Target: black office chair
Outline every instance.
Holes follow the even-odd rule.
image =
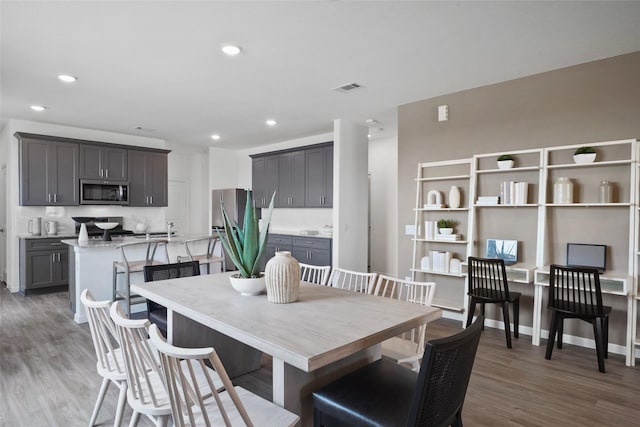
[[[514,330],[514,337],[519,338],[519,304],[521,293],[509,291],[504,261],[501,259],[492,259],[472,257],[468,257],[468,294],[470,299],[466,326],[470,325],[474,315],[476,303],[480,303],[483,317],[485,314],[485,304],[490,303],[498,304],[502,306],[504,325],[507,347],[512,349],[512,343],[510,330],[509,309],[509,303],[513,304]]]
[[[570,267],[555,265],[551,265],[550,269],[549,298],[548,308],[552,311],[552,316],[545,358],[549,360],[552,354],[555,339],[557,333],[557,348],[562,349],[563,322],[565,318],[577,318],[588,322],[593,325],[599,371],[605,373],[604,359],[608,357],[608,334],[609,318],[612,308],[603,304],[598,269],[588,267]]]
[[[144,278],[145,282],[162,280],[200,275],[199,261],[190,261],[190,262],[156,265],[148,265],[144,267]],[[147,299],[147,312],[149,321],[157,325],[159,329],[163,332],[164,336],[167,336],[167,308],[151,300]]]
[[[461,332],[452,336],[431,341],[427,343],[418,374],[394,362],[384,358],[357,370],[313,393],[314,423],[315,427],[392,426],[420,426],[431,427],[452,425],[462,427],[461,413],[482,329],[483,316],[479,317],[473,325]]]

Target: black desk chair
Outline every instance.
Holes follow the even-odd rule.
[[[509,309],[509,303],[513,304],[514,330],[514,337],[519,338],[519,304],[521,293],[509,291],[504,261],[501,259],[490,259],[484,258],[468,257],[468,294],[470,298],[467,320],[467,328],[471,323],[474,315],[476,303],[480,303],[483,317],[485,314],[485,304],[490,303],[498,304],[502,306],[504,325],[507,347],[512,349],[512,343],[510,330]]]
[[[431,341],[427,343],[418,374],[387,359],[382,359],[357,370],[313,393],[314,423],[315,427],[392,426],[462,426],[461,412],[482,329],[483,316],[479,316],[474,324],[456,335]]]
[[[552,354],[555,339],[557,334],[557,348],[562,349],[563,322],[565,318],[577,318],[588,322],[593,325],[599,371],[605,373],[604,359],[608,357],[608,337],[609,315],[612,309],[608,306],[603,306],[599,274],[597,268],[581,267],[570,267],[555,265],[550,265],[549,302],[548,307],[552,312],[552,316],[545,358],[549,360]]]
[[[162,280],[200,275],[199,262],[196,261],[158,265],[148,265],[144,267],[144,278],[145,282]],[[166,337],[167,334],[167,308],[151,300],[147,299],[147,308],[148,318],[150,322],[156,324]]]

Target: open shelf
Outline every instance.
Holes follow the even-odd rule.
[[[531,266],[526,266],[519,263],[510,266],[505,266],[508,281],[518,283],[529,284],[533,282],[533,273],[535,268]],[[468,263],[466,262],[461,263],[462,275],[467,276],[468,274]]]
[[[630,291],[629,284],[633,282],[632,277],[626,277],[612,276],[605,274],[599,276],[600,280],[601,288],[603,294],[609,294],[614,295],[627,296]],[[548,266],[543,269],[539,269],[535,270],[535,285],[549,286],[549,280],[550,272]]]
[[[462,277],[464,276],[460,273],[450,273],[438,271],[425,270],[412,268],[411,271],[413,272],[429,274],[445,276],[456,277]]]

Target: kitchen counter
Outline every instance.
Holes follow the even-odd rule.
[[[51,238],[64,239],[77,238],[77,235],[73,233],[59,233],[55,235],[49,235],[45,234],[41,235],[36,235],[26,234],[18,235],[18,238],[23,239],[42,239]]]
[[[89,289],[96,300],[113,300],[113,262],[122,260],[121,251],[116,247],[121,244],[134,242],[139,243],[161,239],[161,236],[154,236],[147,240],[144,236],[113,236],[111,241],[105,241],[100,238],[89,239],[87,243],[80,244],[76,238],[62,240],[69,248],[69,290],[72,308],[74,312],[74,322],[83,323],[87,321],[84,308],[80,302],[80,295],[84,289]],[[187,256],[184,241],[199,237],[209,237],[202,235],[192,235],[188,236],[172,236],[167,246],[168,261],[165,257],[164,251],[158,251],[155,257],[163,262],[177,262],[178,257]],[[131,259],[145,259],[146,246],[141,245],[127,252],[127,256]],[[130,284],[144,283],[143,273],[131,273]],[[194,249],[190,244],[190,249],[196,253],[206,253],[206,242],[201,242],[202,248],[198,245]],[[132,306],[132,312],[144,311],[147,307],[143,304]],[[124,275],[119,273],[118,278],[119,288],[124,287]],[[212,273],[219,271],[213,269]]]
[[[307,237],[319,238],[332,239],[333,235],[327,235],[318,230],[319,234],[312,235],[306,234],[301,233],[300,230],[294,229],[270,229],[268,234],[288,235],[292,236]]]

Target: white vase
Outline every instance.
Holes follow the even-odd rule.
[[[280,252],[276,252],[274,257],[267,262],[265,269],[265,278],[267,293],[267,298],[269,302],[283,304],[297,301],[299,292],[300,278],[300,266],[297,260],[291,256],[291,252],[285,251]]]
[[[568,177],[560,177],[554,182],[553,203],[556,204],[564,204],[573,203],[573,184]]]
[[[258,295],[266,289],[265,280],[264,276],[257,278],[243,278],[239,273],[231,276],[229,278],[231,284],[234,289],[244,296],[249,296]]]
[[[452,208],[459,208],[460,206],[461,201],[461,197],[459,188],[456,186],[451,186],[449,193],[449,207]]]

